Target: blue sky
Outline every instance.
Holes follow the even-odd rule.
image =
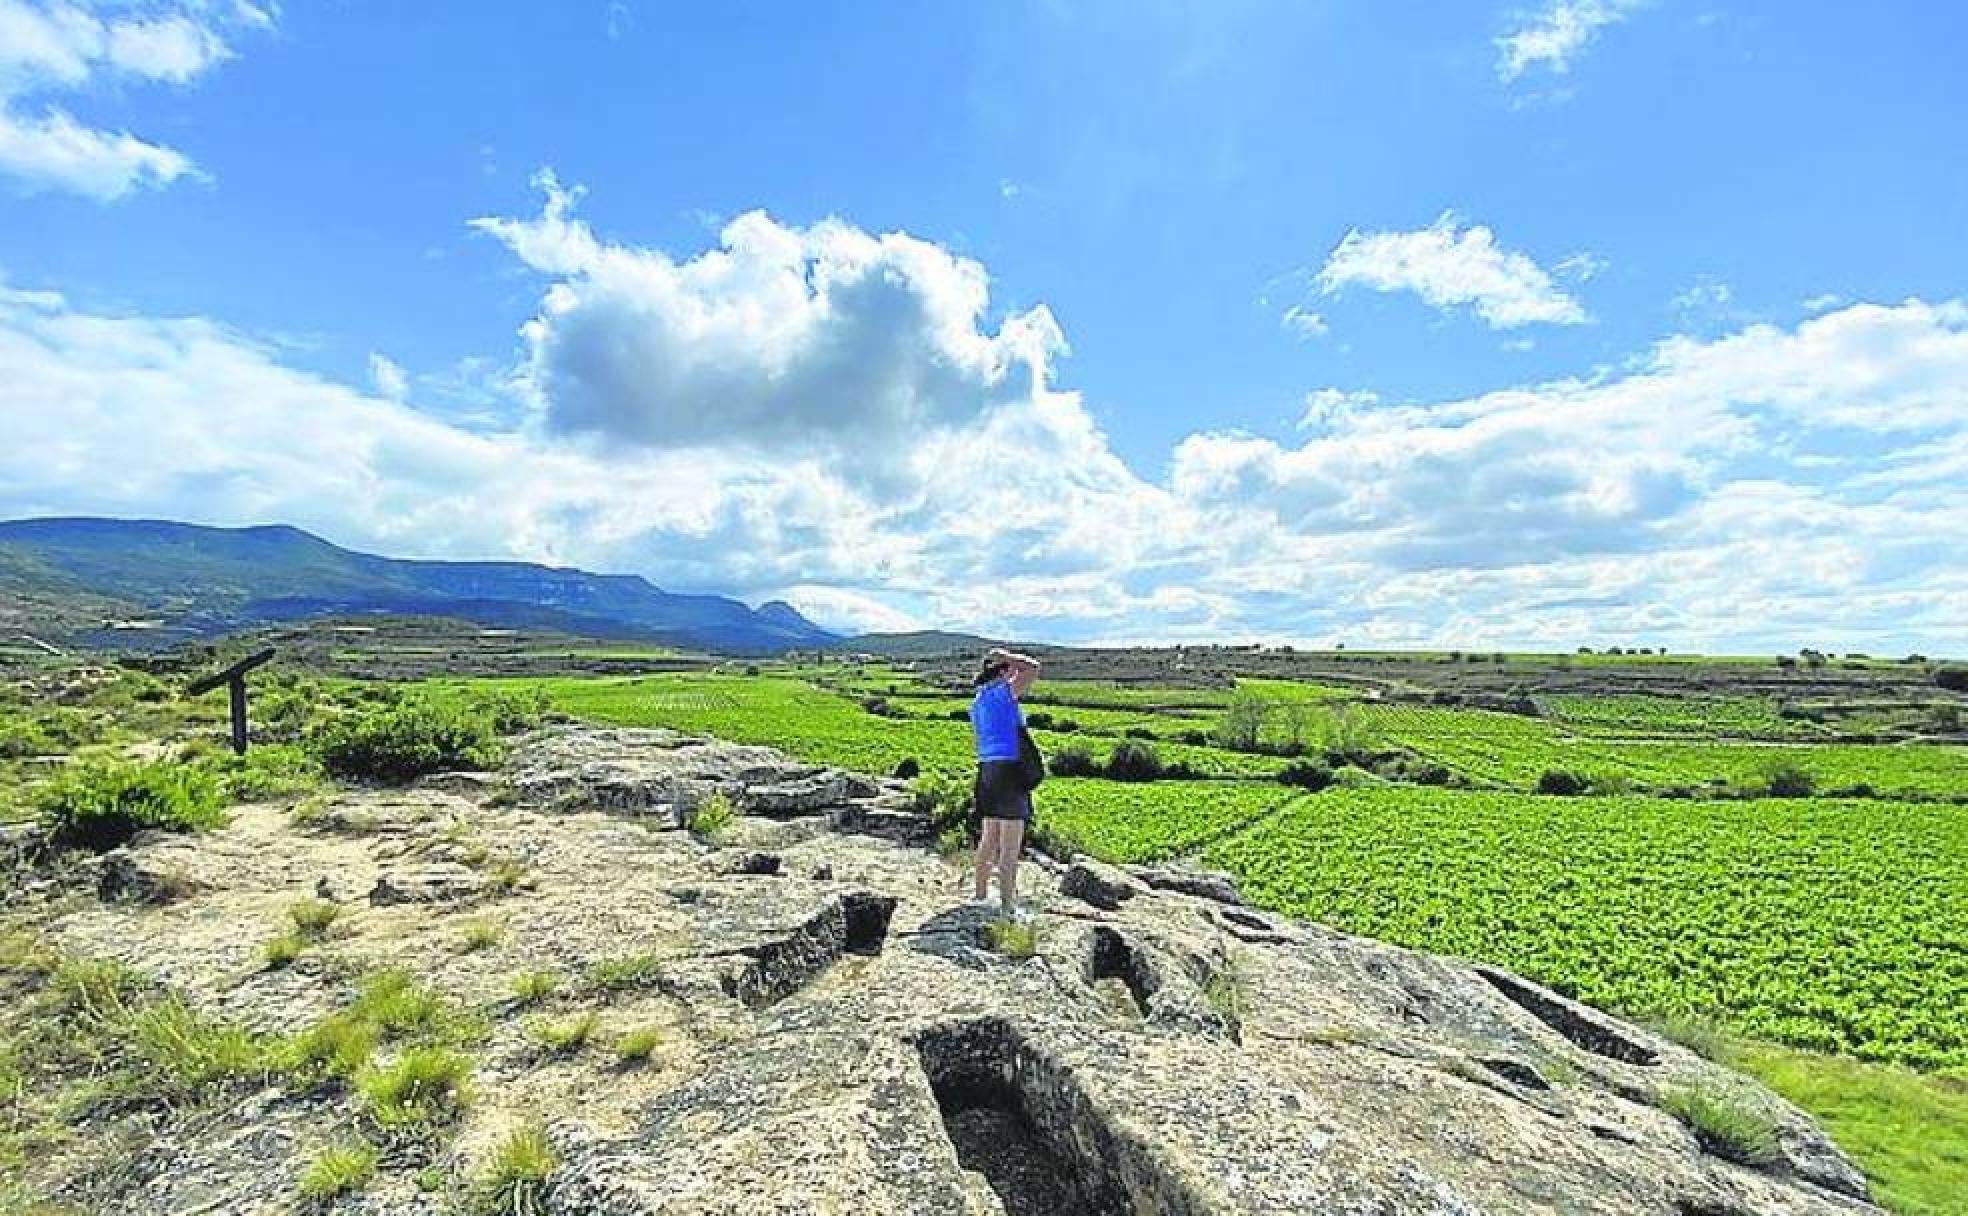
[[[1968,166],[1961,6],[1634,2],[743,6],[628,3],[444,6],[0,0],[1,514],[80,512],[303,524],[345,544],[427,556],[514,556],[641,572],[672,588],[781,596],[843,626],[947,625],[1070,640],[1217,638],[1403,644],[1968,649],[1968,576],[1956,556],[1968,459]]]

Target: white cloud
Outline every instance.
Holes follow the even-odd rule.
[[[0,0],[0,171],[29,190],[52,188],[112,201],[140,188],[158,187],[186,177],[201,177],[185,153],[131,134],[87,126],[47,99],[49,95],[81,90],[100,80],[187,84],[233,54],[223,35],[225,27],[266,28],[272,22],[265,10],[239,2],[226,14],[187,0],[142,10],[114,4]]]
[[[1304,339],[1321,336],[1328,332],[1328,324],[1322,315],[1298,305],[1293,305],[1286,308],[1281,317],[1281,326]]]
[[[1402,232],[1350,230],[1333,250],[1315,281],[1328,296],[1352,284],[1383,292],[1413,291],[1438,310],[1468,305],[1492,328],[1512,328],[1534,323],[1577,324],[1588,320],[1585,309],[1527,255],[1499,247],[1490,228],[1476,224],[1463,229],[1453,213],[1446,213],[1427,228]]]
[[[1575,58],[1591,46],[1603,29],[1626,19],[1637,6],[1634,0],[1552,0],[1541,11],[1522,17],[1519,26],[1495,41],[1499,51],[1497,70],[1502,81],[1512,82],[1534,68],[1543,67],[1555,73],[1568,73]]]
[[[386,400],[401,402],[408,396],[408,379],[403,369],[391,359],[379,353],[371,353],[368,362],[369,375],[375,391]]]
[[[1379,404],[1379,396],[1372,391],[1348,390],[1326,387],[1307,393],[1303,400],[1304,411],[1297,425],[1300,430],[1330,429],[1351,424],[1360,411],[1373,408]]]
[[[660,450],[721,445],[777,454],[822,454],[888,476],[906,467],[927,436],[986,423],[995,412],[1041,396],[1064,337],[1043,305],[1005,318],[994,332],[984,327],[989,282],[983,266],[904,233],[870,234],[836,220],[792,229],[755,210],[725,225],[717,248],[680,261],[660,251],[602,243],[572,213],[580,195],[541,173],[547,203],[536,220],[482,218],[472,226],[499,238],[532,268],[552,279],[536,316],[520,330],[528,355],[523,379],[549,429]]]
[[[789,600],[829,621],[882,628],[930,625],[1079,640],[1251,637],[1360,644],[1555,645],[1643,638],[1688,647],[1968,650],[1968,573],[1957,557],[1968,514],[1968,304],[1857,304],[1787,327],[1754,324],[1714,338],[1673,337],[1613,372],[1422,404],[1384,401],[1365,389],[1308,393],[1304,433],[1287,442],[1258,435],[1193,434],[1174,447],[1166,472],[1144,477],[1122,463],[1077,397],[1032,374],[1019,395],[986,375],[1007,327],[987,328],[982,275],[946,252],[836,226],[794,230],[761,218],[708,253],[680,259],[603,242],[562,214],[562,228],[531,220],[503,233],[546,265],[575,308],[540,313],[550,326],[600,302],[641,322],[609,331],[664,353],[681,316],[711,345],[721,379],[753,399],[720,424],[689,427],[687,444],[642,430],[674,407],[632,396],[627,439],[558,425],[555,377],[533,380],[533,414],[463,426],[284,365],[278,349],[210,321],[102,315],[48,293],[0,288],[0,515],[71,513],[170,515],[217,523],[290,521],[354,546],[422,556],[506,556],[644,573],[666,586]],[[904,382],[948,397],[897,414],[933,420],[919,429],[876,419],[894,473],[872,476],[865,456],[839,442],[840,412],[791,370],[770,383],[745,360],[790,370],[812,355],[798,338],[857,315],[851,273],[827,262],[883,265],[910,318],[945,317],[948,326],[897,326],[892,346],[854,347],[885,370],[970,352],[969,372]],[[782,284],[787,264],[815,277]]]
[[[136,188],[162,186],[196,172],[190,160],[174,148],[148,143],[128,133],[112,133],[81,125],[63,111],[51,109],[38,118],[15,115],[0,102],[0,170],[30,185],[53,187],[105,200],[120,198]]]

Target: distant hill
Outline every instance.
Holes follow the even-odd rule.
[[[831,644],[833,649],[893,658],[907,658],[946,654],[955,651],[981,651],[1002,643],[981,636],[947,631],[923,630],[907,632],[869,633],[840,639]]]
[[[757,609],[723,596],[670,594],[633,575],[607,575],[520,562],[464,562],[393,559],[344,549],[300,529],[284,526],[217,528],[162,521],[69,518],[0,521],[0,628],[79,643],[153,647],[190,637],[215,636],[276,622],[377,613],[450,617],[496,627],[548,628],[581,636],[646,639],[680,646],[737,653],[763,653],[826,646],[839,638],[776,600]]]

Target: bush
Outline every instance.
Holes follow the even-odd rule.
[[[1331,784],[1333,780],[1332,770],[1320,763],[1309,761],[1297,761],[1285,766],[1278,774],[1277,779],[1283,784],[1314,791],[1322,789]]]
[[[493,714],[452,699],[415,698],[382,708],[354,712],[323,725],[310,735],[311,748],[330,772],[340,776],[398,782],[445,769],[484,769],[496,766],[504,754],[495,734]]]
[[[1949,666],[1936,669],[1933,674],[1933,682],[1942,689],[1959,692],[1968,692],[1968,667],[1960,666]]]
[[[1150,781],[1164,775],[1164,768],[1154,747],[1144,742],[1128,741],[1115,746],[1105,766],[1105,774],[1112,779],[1124,781]]]
[[[1030,730],[1050,730],[1054,728],[1055,722],[1054,716],[1047,712],[1039,711],[1026,715],[1025,724]]]
[[[38,790],[34,801],[53,843],[102,851],[118,846],[145,828],[182,832],[202,831],[222,826],[227,822],[219,783],[210,773],[193,766],[164,761],[150,763],[98,762],[68,768]]]
[[[1767,768],[1764,777],[1764,791],[1774,797],[1809,797],[1815,789],[1815,777],[1794,762],[1780,761]]]
[[[1536,792],[1540,794],[1562,796],[1576,796],[1585,794],[1591,781],[1585,776],[1571,771],[1554,769],[1545,771],[1539,778],[1536,787]]]
[[[893,777],[900,779],[913,779],[920,775],[921,770],[918,761],[912,757],[908,757],[898,762],[893,772]]]
[[[1069,746],[1060,749],[1049,758],[1048,767],[1053,775],[1063,777],[1081,777],[1098,775],[1099,769],[1089,750],[1082,746]]]
[[[202,761],[202,766],[215,774],[227,799],[231,801],[258,801],[302,795],[317,789],[326,777],[320,762],[305,749],[291,744],[267,743],[255,745],[243,756],[226,751]]]
[[[1209,734],[1201,730],[1190,729],[1180,732],[1176,737],[1179,742],[1196,746],[1208,746],[1211,742]]]
[[[537,688],[517,688],[493,686],[472,687],[462,695],[464,703],[469,709],[489,716],[494,731],[500,735],[516,733],[536,728],[545,720],[551,708],[550,701],[545,692]]]
[[[0,725],[0,760],[11,760],[55,753],[63,750],[38,722],[30,720],[16,720]]]
[[[736,813],[729,798],[721,791],[713,791],[688,812],[687,825],[690,830],[707,841],[716,841],[729,831],[736,817]]]
[[[1156,736],[1151,729],[1143,727],[1129,727],[1124,729],[1122,733],[1124,738],[1139,740],[1153,740]]]

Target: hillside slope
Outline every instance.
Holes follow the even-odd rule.
[[[213,528],[172,522],[78,518],[0,521],[0,586],[14,602],[35,604],[42,629],[72,641],[152,645],[192,636],[213,636],[272,622],[364,613],[446,616],[502,627],[545,627],[588,636],[648,638],[685,646],[763,653],[826,644],[836,637],[780,602],[754,609],[724,596],[672,594],[634,575],[605,575],[529,563],[399,560],[345,549],[288,526]]]

